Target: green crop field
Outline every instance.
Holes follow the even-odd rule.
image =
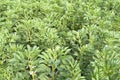
[[[0,80],[120,80],[120,0],[0,0]]]

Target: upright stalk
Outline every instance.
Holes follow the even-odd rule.
[[[52,80],[55,80],[54,70],[55,70],[53,65],[52,68]]]

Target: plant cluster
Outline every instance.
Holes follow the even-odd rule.
[[[0,80],[120,80],[120,0],[0,0]]]

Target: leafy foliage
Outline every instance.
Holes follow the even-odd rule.
[[[120,40],[120,31],[119,33],[120,27],[120,0],[0,0],[0,80],[120,80]]]

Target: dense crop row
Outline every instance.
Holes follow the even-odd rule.
[[[120,80],[120,0],[0,0],[0,80]]]

